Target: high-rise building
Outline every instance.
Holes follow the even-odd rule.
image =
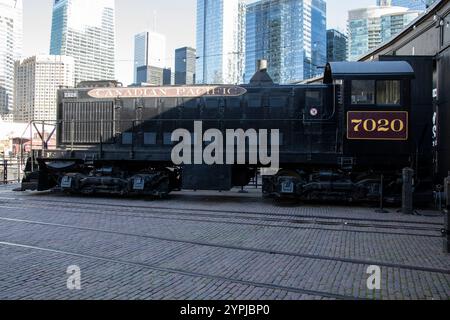
[[[349,60],[353,61],[357,60],[359,56],[363,55],[380,44],[381,44],[383,40],[382,36],[383,32],[382,25],[383,17],[394,16],[396,21],[394,24],[396,30],[401,30],[411,21],[407,18],[401,18],[402,15],[410,16],[408,12],[408,8],[403,7],[385,6],[370,6],[370,7],[358,9],[350,10],[348,20],[348,52]],[[389,19],[385,17],[386,25],[387,27]],[[394,32],[390,32],[390,36],[394,36]],[[401,21],[403,21],[403,25],[401,26]]]
[[[75,60],[75,80],[77,83],[83,81],[108,80],[115,79],[115,0],[54,0],[52,25],[50,54],[72,56]]]
[[[153,66],[141,66],[137,68],[137,78],[136,85],[146,84],[155,85],[153,86],[172,85],[172,74],[171,69],[165,68],[161,68]]]
[[[417,10],[422,11],[426,10],[427,7],[433,4],[436,0],[377,0],[377,5],[380,6],[396,6],[405,7],[412,10]]]
[[[420,15],[421,11],[411,10],[405,12],[386,14],[381,17],[381,37],[383,43],[389,40],[394,36],[399,33],[409,24]]]
[[[160,33],[146,31],[135,35],[135,39],[134,43],[135,47],[134,54],[134,66],[135,82],[137,82],[137,68],[144,66],[151,66],[161,68],[165,68],[166,64],[166,37]]]
[[[14,104],[14,61],[20,59],[22,52],[22,39],[23,35],[22,12],[22,0],[0,0],[0,115],[12,112]]]
[[[196,83],[201,84],[235,84],[242,83],[245,60],[245,4],[240,0],[197,0],[197,46]]]
[[[257,60],[264,59],[268,61],[268,71],[274,82],[283,84],[307,79],[323,73],[323,68],[326,63],[326,4],[324,0],[261,0],[247,6],[246,23],[246,57],[245,82],[249,82],[256,70]]]
[[[347,61],[347,41],[348,39],[346,35],[339,31],[334,29],[328,29],[327,32],[327,61],[330,62]]]
[[[196,49],[188,47],[184,47],[175,50],[175,85],[191,85],[195,83],[195,78],[196,56]]]
[[[58,56],[38,55],[15,62],[15,88],[14,93],[15,99],[14,120],[18,122],[27,122],[35,120],[40,121],[48,120],[53,122],[57,117],[57,91],[60,86],[67,87],[74,86],[74,75],[75,65],[74,58],[66,56]]]

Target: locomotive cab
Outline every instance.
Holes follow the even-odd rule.
[[[327,64],[324,82],[329,83],[341,84],[341,97],[340,105],[342,112],[341,124],[344,130],[343,145],[343,153],[355,166],[364,167],[368,169],[382,165],[383,167],[400,169],[409,165],[411,161],[410,157],[412,153],[410,139],[411,81],[415,75],[411,66],[406,61],[390,61],[380,62],[340,62]]]
[[[333,120],[336,132],[335,150],[327,164],[324,160],[329,155],[322,147],[311,164],[299,160],[294,170],[283,170],[274,178],[268,179],[266,194],[283,197],[292,196],[305,200],[362,201],[379,201],[382,188],[389,197],[388,201],[396,203],[400,201],[402,180],[401,173],[403,168],[410,167],[414,158],[410,136],[411,82],[414,76],[413,68],[405,61],[391,61],[377,62],[339,62],[326,64],[323,83],[333,89],[336,103],[336,115]],[[320,140],[331,135],[322,128]],[[295,186],[289,189],[283,186]]]

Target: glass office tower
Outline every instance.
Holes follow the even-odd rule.
[[[416,11],[410,10],[403,13],[394,13],[383,15],[381,18],[381,34],[382,42],[389,41],[393,37],[399,33],[408,25],[415,19],[419,16],[421,11]]]
[[[416,10],[423,11],[429,6],[433,4],[436,0],[377,0],[377,5],[380,6],[396,6],[405,7],[412,10]]]
[[[268,71],[274,82],[283,84],[300,81],[322,74],[326,61],[326,3],[322,0],[261,0],[247,6],[246,23],[246,61],[245,82],[248,82],[256,71],[256,62],[260,59],[266,59],[268,63]]]
[[[196,49],[188,47],[182,47],[184,48],[179,48],[175,50],[175,85],[191,85],[195,83],[195,78],[196,56]]]
[[[334,29],[328,29],[327,32],[327,61],[330,62],[347,61],[347,43],[348,39],[346,35],[339,31]]]
[[[349,60],[354,61],[383,42],[383,34],[386,39],[392,37],[404,28],[411,20],[413,16],[417,17],[418,12],[409,12],[407,8],[403,7],[385,6],[381,7],[377,6],[370,6],[370,7],[352,10],[349,11],[348,27],[349,55]]]
[[[54,0],[53,12],[50,54],[72,56],[75,60],[75,82],[83,81],[106,80],[115,79],[115,5],[114,0]]]
[[[166,37],[160,33],[146,31],[135,35],[134,68],[134,74],[136,84],[138,82],[137,75],[137,68],[144,66],[151,66],[163,69],[167,66],[166,55]]]
[[[196,83],[201,84],[237,84],[242,83],[245,57],[245,4],[240,0],[197,0],[197,50],[196,77]]]
[[[0,115],[11,113],[14,103],[14,64],[16,60],[20,59],[22,52],[22,39],[23,35],[22,14],[22,0],[0,0]]]

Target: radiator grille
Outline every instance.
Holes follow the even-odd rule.
[[[112,142],[114,126],[114,106],[113,102],[103,101],[97,102],[64,102],[62,109],[62,143],[68,144],[73,142],[78,144],[83,143],[99,143],[102,141],[105,143]]]

